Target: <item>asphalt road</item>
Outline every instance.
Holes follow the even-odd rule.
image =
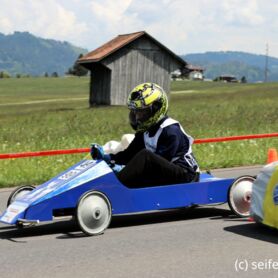
[[[278,232],[258,225],[245,219],[234,218],[226,205],[215,207],[201,207],[193,209],[178,210],[141,215],[120,217],[114,218],[109,229],[102,235],[94,237],[85,237],[72,220],[41,224],[37,226],[18,230],[0,223],[0,278],[13,277],[91,277],[95,278],[114,277],[163,277],[167,278],[174,277],[278,277],[278,254],[277,250]],[[238,176],[244,174],[255,175],[261,167],[249,167],[235,169],[219,170],[212,172],[220,176]],[[3,188],[0,192],[0,211],[4,209],[10,190]]]

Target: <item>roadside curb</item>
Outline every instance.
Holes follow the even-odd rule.
[[[0,188],[0,195],[2,193],[9,192],[15,189],[17,187],[9,187],[7,188]]]
[[[236,177],[237,176],[238,177],[242,175],[249,175],[254,176],[258,174],[264,166],[265,165],[255,165],[251,166],[246,166],[227,168],[215,169],[211,170],[211,173],[217,177]],[[234,171],[235,172],[237,172],[236,176],[235,175]]]
[[[226,172],[238,170],[239,171],[243,171],[254,170],[252,169],[257,170],[263,169],[264,165],[254,165],[252,166],[243,166],[227,168],[212,169],[211,171],[216,172]]]

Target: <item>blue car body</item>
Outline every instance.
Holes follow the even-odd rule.
[[[198,182],[150,187],[146,185],[141,188],[132,189],[125,186],[119,181],[113,171],[106,162],[99,160],[83,160],[62,173],[12,202],[6,210],[0,217],[0,221],[7,224],[16,224],[20,221],[32,222],[51,221],[57,212],[68,211],[74,212],[81,196],[88,191],[98,191],[105,195],[111,204],[112,211],[112,215],[118,215],[176,208],[188,207],[194,205],[201,205],[212,204],[222,202],[227,202],[229,188],[235,179],[230,179],[216,178],[209,174],[202,173]]]

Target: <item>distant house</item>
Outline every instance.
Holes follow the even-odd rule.
[[[231,75],[221,75],[217,77],[213,80],[215,81],[228,82],[237,83],[239,82],[235,76]]]
[[[205,70],[203,67],[198,66],[190,64],[186,64],[184,68],[182,69],[181,76],[188,79],[197,80],[203,80],[204,78],[204,74],[203,74]]]
[[[90,105],[98,104],[119,105],[125,105],[127,98],[129,92],[137,85],[144,82],[155,82],[164,88],[166,92],[170,92],[170,73],[177,69],[181,69],[185,67],[186,63],[185,61],[144,31],[133,33],[120,35],[79,59],[78,63],[91,71],[90,96]]]

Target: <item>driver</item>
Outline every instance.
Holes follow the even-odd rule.
[[[104,154],[102,147],[96,144],[92,144],[91,153],[93,159],[103,159],[108,162],[125,165],[117,174],[119,180],[125,185],[132,188],[192,182],[199,180],[199,168],[192,151],[193,138],[185,132],[179,122],[167,116],[168,106],[168,102],[167,95],[161,87],[153,83],[144,83],[137,86],[130,92],[127,103],[129,110],[129,118],[130,124],[135,131],[135,137],[128,147],[123,151],[113,154]]]

